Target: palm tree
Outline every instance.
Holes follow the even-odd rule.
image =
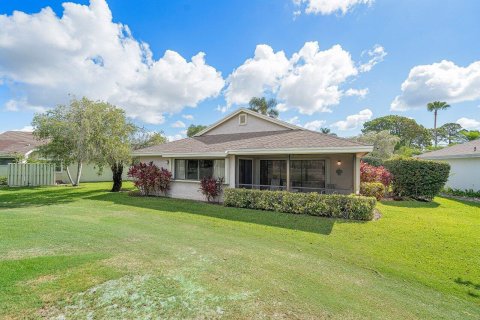
[[[272,98],[267,101],[265,97],[260,98],[256,97],[252,97],[249,103],[249,109],[260,113],[264,115],[267,115],[273,118],[277,118],[279,114],[278,110],[275,109],[277,103],[276,99]]]
[[[323,127],[321,129],[320,127],[320,132],[324,134],[330,134],[331,130],[329,128]]]
[[[428,103],[427,106],[427,110],[431,112],[433,111],[434,113],[434,122],[435,142],[435,147],[437,147],[438,138],[437,131],[437,116],[438,110],[444,110],[449,108],[451,106],[446,103],[448,102],[433,101],[435,102]]]

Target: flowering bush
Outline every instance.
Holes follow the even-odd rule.
[[[378,182],[382,183],[385,187],[389,186],[393,178],[393,176],[384,166],[380,166],[376,167],[364,162],[361,162],[360,169],[360,175],[361,173],[360,180],[362,182]]]
[[[128,177],[133,178],[135,186],[140,190],[141,194],[146,196],[153,195],[157,194],[158,192],[166,194],[170,187],[170,183],[172,179],[172,173],[166,169],[162,168],[158,168],[153,162],[147,163],[139,163],[134,165],[129,169],[128,173]]]
[[[223,182],[223,178],[219,178],[217,179],[210,177],[204,177],[200,182],[200,190],[204,196],[205,196],[208,202],[210,202],[216,198],[221,195],[222,191]]]

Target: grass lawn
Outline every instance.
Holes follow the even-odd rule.
[[[480,319],[480,205],[437,197],[433,203],[408,202],[385,202],[377,205],[383,216],[379,221],[359,222],[240,209],[174,199],[129,197],[126,193],[113,194],[106,192],[110,184],[94,183],[75,188],[63,187],[21,189],[0,189],[0,318],[97,318],[294,319],[361,319]]]

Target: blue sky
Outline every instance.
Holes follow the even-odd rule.
[[[329,127],[341,136],[352,136],[359,132],[363,121],[392,113],[412,117],[425,126],[432,127],[433,117],[423,106],[429,100],[446,100],[453,107],[440,113],[439,123],[458,122],[471,129],[480,128],[480,1],[397,1],[349,0],[350,6],[341,11],[336,0],[330,0],[328,8],[320,7],[315,0],[209,1],[145,1],[95,0],[88,9],[89,1],[73,1],[84,6],[71,6],[66,13],[60,1],[1,0],[0,5],[0,131],[18,129],[28,126],[34,113],[68,100],[68,93],[108,100],[124,108],[137,122],[153,130],[162,130],[172,138],[184,135],[184,125],[213,123],[225,114],[218,110],[229,112],[245,104],[246,97],[259,92],[267,96],[276,96],[281,104],[281,118],[314,129]],[[119,24],[127,25],[132,35],[125,36],[126,28],[119,33],[128,39],[127,45],[116,33]],[[52,14],[38,12],[47,6],[53,10]],[[14,10],[21,11],[26,15],[12,15]],[[204,58],[197,56],[200,51],[206,54]],[[65,14],[68,19],[59,20]]]

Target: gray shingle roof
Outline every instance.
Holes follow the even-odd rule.
[[[194,153],[219,153],[229,151],[239,151],[249,149],[263,149],[261,150],[276,149],[309,148],[341,148],[364,147],[368,145],[355,142],[342,138],[307,130],[282,130],[280,131],[252,132],[246,133],[207,135],[179,140],[135,151],[134,154],[139,155],[173,153],[171,154]]]
[[[33,150],[44,143],[36,140],[31,132],[13,131],[7,131],[0,134],[0,156],[11,156],[17,153],[25,155],[28,152]]]
[[[457,158],[461,158],[480,157],[480,139],[444,148],[443,149],[425,153],[418,156],[420,158],[428,159]]]

